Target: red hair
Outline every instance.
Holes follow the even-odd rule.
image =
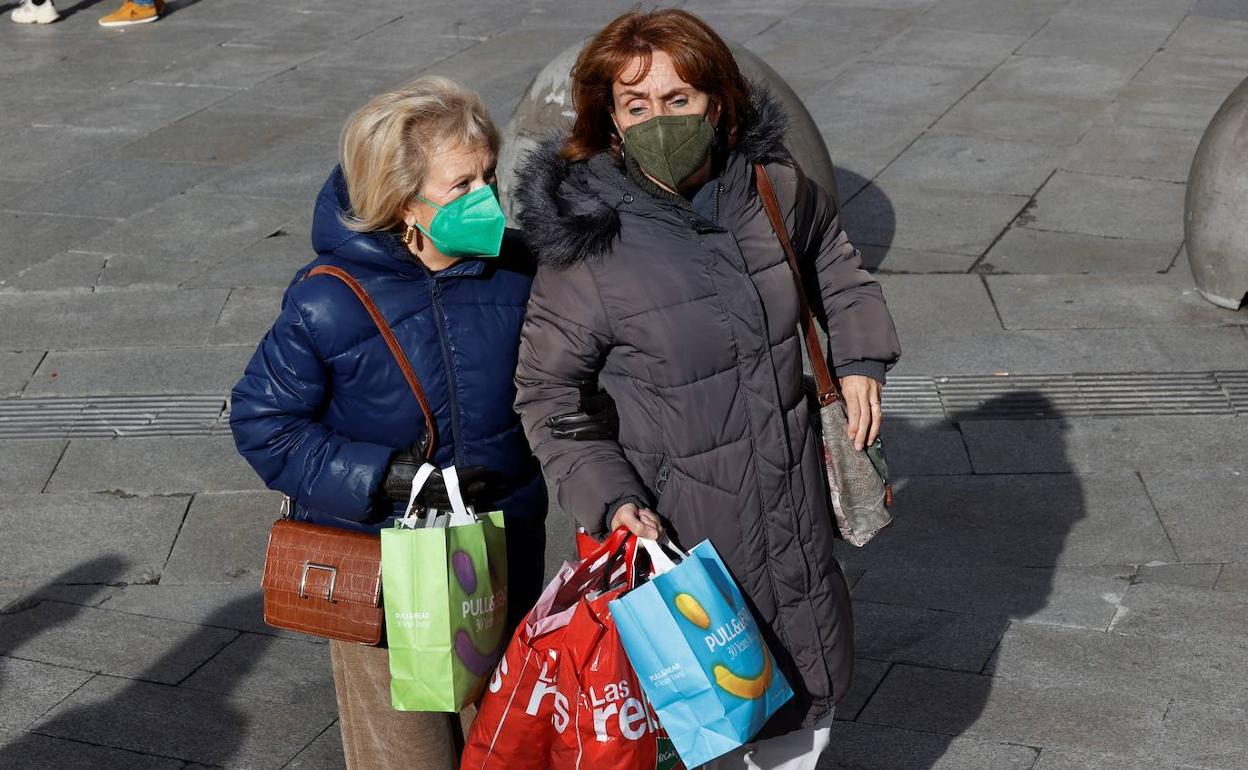
[[[645,78],[649,71],[655,49],[671,56],[676,73],[687,83],[713,97],[721,105],[720,126],[726,126],[729,144],[734,142],[737,122],[748,111],[749,87],[725,41],[697,16],[680,9],[665,9],[648,12],[632,11],[617,17],[591,39],[582,50],[571,73],[573,106],[578,114],[561,154],[568,161],[579,161],[615,146],[610,112],[613,108],[613,84],[635,59],[641,58],[641,69],[634,79],[624,84],[631,85]]]

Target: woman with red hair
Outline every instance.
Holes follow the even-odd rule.
[[[687,546],[709,538],[747,594],[761,628],[796,695],[766,726],[756,742],[711,764],[716,767],[812,769],[828,740],[834,707],[849,688],[853,649],[849,591],[832,551],[835,529],[803,386],[798,294],[790,267],[755,187],[759,168],[771,180],[816,315],[826,325],[831,359],[847,405],[850,434],[859,450],[877,438],[884,373],[900,356],[896,332],[881,292],[843,231],[832,197],[805,176],[784,147],[784,115],[768,94],[745,80],[725,42],[699,18],[679,9],[622,14],[587,43],[572,72],[572,95],[577,114],[571,135],[546,144],[522,166],[516,193],[523,230],[540,263],[528,307],[517,372],[517,403],[528,437],[563,507],[598,537],[620,525],[649,538],[665,530]],[[575,443],[550,428],[549,418],[577,409],[579,383],[598,378],[618,404],[619,438]]]

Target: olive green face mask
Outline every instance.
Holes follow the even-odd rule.
[[[669,189],[674,190],[702,167],[711,149],[714,139],[714,128],[703,114],[655,116],[624,131],[622,138],[625,152],[631,154],[646,173]]]

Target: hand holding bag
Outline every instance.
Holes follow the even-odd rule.
[[[800,310],[800,325],[816,386],[815,396],[817,411],[816,429],[820,443],[830,501],[840,536],[848,543],[861,548],[893,520],[889,508],[892,503],[892,490],[887,478],[887,466],[884,461],[882,445],[879,441],[864,450],[857,450],[848,435],[848,420],[843,400],[838,392],[816,330],[801,276],[799,264],[782,217],[774,189],[763,165],[755,164],[757,192],[773,228],[784,251],[796,285]]]
[[[271,626],[336,640],[372,645],[379,644],[384,630],[381,603],[381,550],[379,536],[288,519],[292,501],[284,499],[281,517],[270,530],[262,582],[264,594],[264,621]],[[322,265],[311,270],[307,276],[330,275],[345,283],[362,303],[379,330],[423,411],[426,427],[426,457],[431,457],[436,445],[436,423],[420,383],[390,327],[363,287],[351,275],[336,267]]]

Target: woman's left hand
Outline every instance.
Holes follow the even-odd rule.
[[[879,434],[882,420],[882,409],[881,404],[882,386],[879,381],[864,375],[849,375],[839,379],[841,391],[845,402],[848,420],[848,435],[854,442],[855,449],[860,450],[874,442]]]

